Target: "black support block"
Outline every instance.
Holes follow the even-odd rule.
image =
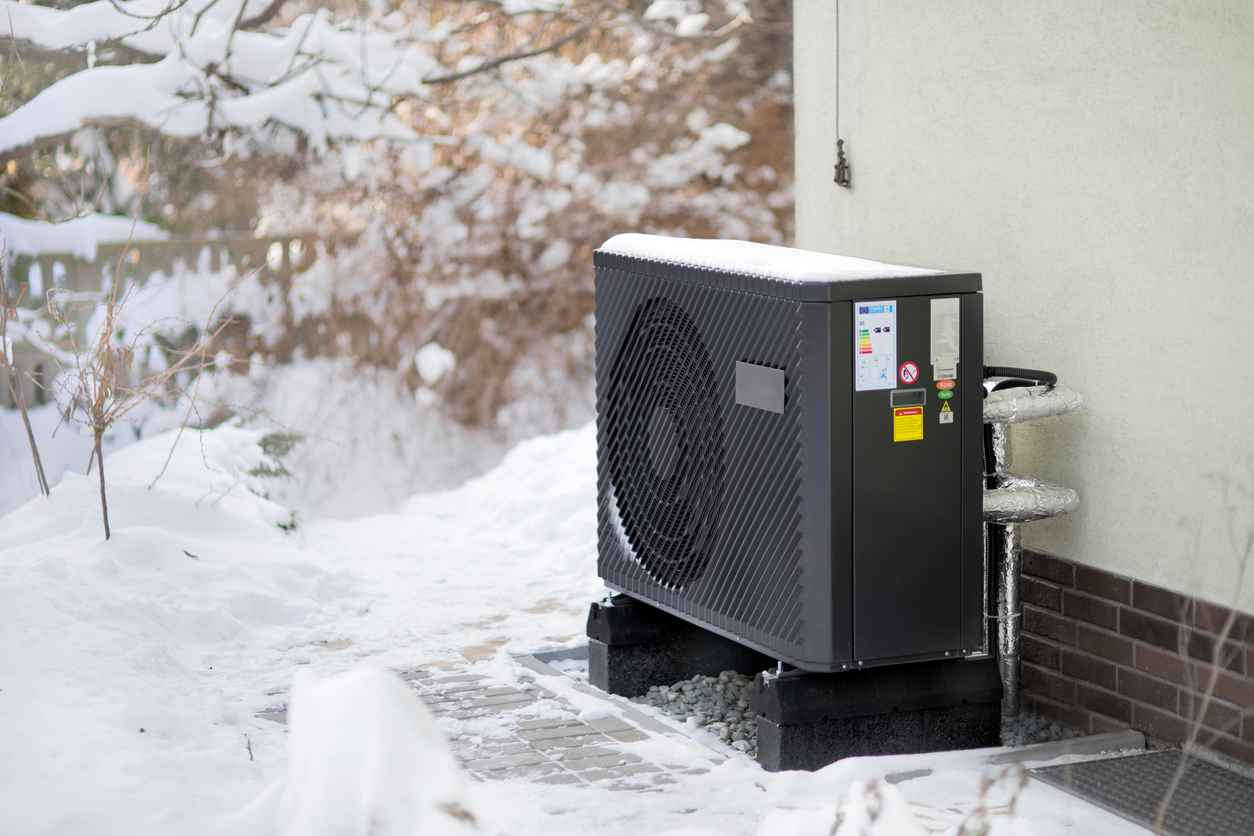
[[[944,660],[821,675],[795,670],[779,674],[760,674],[755,682],[752,704],[758,716],[758,762],[769,771],[816,769],[843,758],[864,755],[906,754],[999,745],[1001,684],[994,661]]]
[[[610,693],[630,697],[639,696],[655,685],[670,685],[698,674],[713,676],[728,669],[751,675],[775,666],[773,660],[740,644],[626,596],[616,595],[610,601],[591,604],[587,625],[589,644],[589,677],[591,684]]]

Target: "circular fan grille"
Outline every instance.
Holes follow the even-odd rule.
[[[714,367],[696,327],[685,311],[669,299],[655,298],[642,303],[634,313],[625,342],[612,364],[606,412],[609,479],[624,531],[637,558],[655,581],[678,590],[700,577],[709,563],[715,543],[724,481],[724,439]]]

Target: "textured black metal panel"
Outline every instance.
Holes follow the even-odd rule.
[[[980,515],[979,387],[962,384],[952,404],[958,420],[941,425],[930,375],[908,387],[926,390],[927,440],[922,446],[883,444],[891,430],[890,391],[854,392],[852,298],[898,299],[903,310],[898,353],[929,371],[929,296],[961,296],[963,379],[982,364],[982,331],[978,274],[824,282],[803,282],[600,252],[596,253],[599,573],[609,587],[805,670],[826,671],[929,659],[975,650],[982,626],[983,590]]]
[[[968,294],[961,297],[960,310],[960,357],[956,405],[962,436],[962,603],[962,649],[967,652],[980,651],[984,636],[984,621],[993,591],[991,579],[985,584],[982,513],[983,487],[983,390],[982,385],[984,358],[983,319],[983,297],[979,294]]]
[[[1032,770],[1033,776],[1157,832],[1179,836],[1243,836],[1254,830],[1254,780],[1197,758],[1188,757],[1178,750],[1171,750]],[[1178,773],[1179,781],[1168,802],[1160,827],[1158,814]]]
[[[916,297],[897,300],[897,362],[914,361],[926,378],[894,390],[858,391],[853,395],[854,571],[854,639],[856,659],[865,661],[959,653],[962,647],[962,485],[963,481],[962,420],[975,417],[959,410],[955,423],[939,424],[941,404],[934,389],[929,361],[930,298]],[[894,441],[893,401],[909,391],[917,396],[905,398],[911,405],[923,398],[923,431],[921,440]],[[958,386],[979,389],[974,381],[964,381]],[[978,472],[965,476],[978,481]]]
[[[597,313],[598,496],[599,573],[608,585],[768,650],[780,659],[804,659],[803,615],[801,419],[807,380],[803,362],[801,302],[674,279],[667,266],[655,267],[650,275],[599,266],[596,279]],[[784,370],[784,412],[779,414],[735,403],[736,360]],[[819,625],[830,619],[830,612],[812,614]]]

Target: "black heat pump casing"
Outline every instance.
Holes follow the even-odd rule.
[[[800,282],[598,251],[595,255],[598,476],[598,571],[607,586],[802,669],[822,672],[984,653],[987,592],[981,518],[983,317],[979,274],[957,273]],[[897,359],[917,363],[920,378],[915,385],[855,392],[855,304],[892,299],[897,307]],[[960,359],[946,425],[931,362],[930,315],[932,299],[958,299]],[[893,441],[893,392],[924,389],[923,440]]]

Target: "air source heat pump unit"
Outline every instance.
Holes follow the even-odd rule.
[[[596,252],[596,359],[600,576],[609,587],[804,670],[827,672],[919,660],[981,655],[986,651],[983,623],[987,592],[982,535],[982,312],[980,275],[907,267],[743,242],[620,235]]]

